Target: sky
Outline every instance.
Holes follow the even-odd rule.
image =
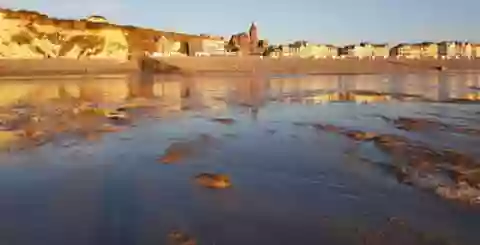
[[[316,43],[328,43],[340,45],[362,42],[391,43],[425,41],[457,40],[480,41],[480,0],[293,0],[245,0],[241,1],[207,0],[202,1],[194,0],[167,1],[159,0],[0,0],[0,7],[34,10],[61,18],[82,18],[93,14],[105,16],[111,23],[128,24],[169,31],[185,32],[194,34],[207,33],[228,37],[232,34],[248,30],[249,25],[253,20],[257,23],[260,39],[268,39],[270,43],[283,43],[299,40],[305,40]]]

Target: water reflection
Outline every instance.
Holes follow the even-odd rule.
[[[442,244],[446,241],[469,245],[480,243],[476,229],[480,223],[480,212],[472,205],[461,206],[456,197],[467,189],[470,201],[474,201],[480,187],[463,187],[480,183],[478,172],[480,122],[478,118],[478,107],[480,80],[480,74],[449,74],[439,73],[394,75],[320,76],[266,78],[261,76],[161,76],[145,73],[118,77],[16,81],[0,81],[0,144],[16,138],[7,132],[19,132],[33,141],[31,151],[0,153],[0,237],[12,244],[164,244],[173,230],[179,230],[203,244],[358,244],[369,240],[375,245],[396,240],[398,244]],[[231,176],[233,189],[215,192],[202,189],[192,183],[192,177],[202,172],[221,172]],[[439,195],[429,187],[438,181],[445,185]],[[70,144],[79,135],[96,141]]]
[[[393,99],[395,94],[421,96],[426,99],[434,101],[448,101],[453,99],[478,100],[480,92],[471,88],[480,87],[480,75],[474,74],[444,74],[440,73],[424,74],[390,75],[326,76],[315,76],[288,78],[273,78],[267,81],[265,77],[201,77],[157,76],[153,74],[144,73],[121,77],[95,79],[89,78],[70,80],[44,80],[38,79],[33,82],[17,81],[1,81],[0,86],[0,106],[7,107],[21,101],[28,101],[38,103],[47,102],[54,99],[74,98],[85,101],[98,102],[120,102],[135,98],[162,98],[181,109],[183,104],[201,104],[215,107],[220,106],[220,99],[225,99],[227,103],[259,108],[264,106],[269,96],[276,97],[287,97],[296,102],[311,100],[315,103],[338,101],[387,101]],[[369,94],[354,93],[357,91],[369,91]]]

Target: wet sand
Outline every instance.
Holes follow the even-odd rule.
[[[224,74],[262,72],[266,74],[344,74],[378,74],[424,72],[438,72],[440,67],[448,71],[455,72],[480,70],[480,60],[438,60],[428,59],[418,60],[396,59],[391,58],[387,59],[367,60],[346,59],[342,60],[322,59],[317,60],[296,58],[287,58],[275,59],[266,57],[262,59],[253,57],[174,57],[140,60],[135,60],[122,62],[109,60],[80,60],[58,59],[34,60],[0,60],[0,76],[29,75],[94,74],[117,73],[128,73],[140,70],[153,71],[157,73],[175,73],[180,74],[191,73],[220,73]]]
[[[478,245],[480,240],[477,230],[480,225],[480,170],[479,132],[480,74],[415,73],[411,74],[300,76],[177,76],[129,75],[113,78],[39,79],[27,82],[10,80],[0,82],[0,102],[0,144],[0,236],[6,244],[117,244],[239,244],[426,245]]]

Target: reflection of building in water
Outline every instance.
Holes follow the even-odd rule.
[[[338,91],[341,92],[345,92],[349,91],[354,90],[356,86],[355,87],[354,81],[352,81],[353,76],[345,75],[343,75],[339,77],[338,84]]]
[[[163,101],[163,107],[170,111],[178,111],[190,109],[201,109],[205,104],[204,98],[207,98],[207,105],[214,100],[205,96],[204,92],[209,93],[206,91],[215,89],[215,82],[213,82],[208,79],[202,79],[194,77],[190,77],[156,76],[153,87],[154,95]]]
[[[324,76],[308,76],[304,78],[299,79],[299,86],[302,91],[306,91],[325,90],[333,90],[337,89],[336,85],[337,87],[338,76],[335,76],[328,75]]]
[[[387,84],[383,81],[387,80],[388,82],[388,76],[382,75],[356,75],[354,76],[345,76],[345,79],[348,79],[349,83],[348,82],[349,87],[346,88],[348,92],[348,90],[362,90],[379,92],[383,92],[388,91],[388,89]]]
[[[160,98],[163,103],[163,108],[172,111],[179,111],[182,109],[181,102],[181,98],[182,86],[180,80],[178,79],[166,77],[158,77],[155,81],[153,89],[155,96]]]
[[[220,77],[199,77],[194,80],[198,92],[196,95],[197,98],[196,103],[200,103],[211,110],[224,110],[227,106],[227,99],[228,93],[230,89],[235,81],[235,79],[228,79]],[[199,106],[199,104],[196,105]]]
[[[390,93],[406,94],[411,95],[415,95],[424,97],[435,100],[439,99],[440,73],[426,73],[424,74],[398,74],[392,75],[389,81]]]
[[[477,101],[480,100],[480,93],[476,88],[480,88],[480,75],[472,73],[467,73],[463,75],[464,77],[464,82],[461,90],[462,92],[461,98],[464,99]],[[471,89],[475,87],[475,90]]]
[[[145,72],[141,72],[143,73],[135,74],[131,75],[131,76],[128,82],[127,80],[128,92],[128,98],[153,98],[154,96],[154,81],[155,77],[153,73]]]
[[[402,85],[403,90],[397,92],[400,93],[405,94],[422,95],[423,92],[422,87],[425,82],[423,79],[424,79],[423,75],[419,74],[408,74],[404,76],[404,78],[400,81],[398,82],[403,83],[403,87]]]
[[[321,104],[330,102],[335,101],[340,101],[340,93],[336,92],[332,92],[328,93],[324,93],[320,94],[305,98],[307,104],[312,104],[310,103],[317,104]]]
[[[82,100],[94,102],[121,102],[125,100],[128,94],[127,77],[122,77],[120,78],[111,78],[91,79],[82,81],[78,83],[79,89],[79,98]]]
[[[466,91],[465,90],[465,83],[464,76],[463,76],[459,74],[452,75],[448,74],[450,75],[446,75],[449,84],[448,97],[448,98],[452,99],[453,98],[462,98]]]
[[[403,93],[404,89],[404,85],[405,85],[403,80],[405,77],[405,75],[401,74],[397,74],[391,76],[388,82],[388,91],[391,93]]]
[[[439,90],[439,94],[440,100],[457,99],[464,99],[475,98],[475,95],[470,88],[472,86],[476,86],[473,84],[478,83],[477,78],[472,74],[441,74],[440,77]]]
[[[275,78],[270,80],[270,89],[272,94],[274,95],[278,95],[286,93],[292,93],[297,92],[301,89],[300,88],[297,78]]]
[[[438,97],[439,100],[448,100],[450,97],[450,82],[447,75],[443,74],[439,77]]]
[[[425,97],[431,100],[439,100],[439,92],[438,94],[440,79],[440,73],[433,73],[431,74],[426,74],[424,79],[418,82],[423,84],[422,88],[421,92],[420,90],[418,95],[424,96]]]
[[[354,101],[358,103],[369,103],[382,102],[391,100],[391,96],[382,94],[362,94],[360,93],[356,94],[352,94],[352,92],[349,96],[351,97],[350,101]]]
[[[471,73],[466,73],[465,75],[464,73],[465,79],[465,86],[468,87],[477,87],[477,89],[480,85],[480,76],[479,74]]]
[[[387,90],[388,83],[383,83],[387,76],[375,75],[362,75],[360,76],[314,76],[298,78],[292,78],[274,79],[270,80],[271,90],[274,96],[278,97],[282,100],[288,102],[313,103],[323,103],[339,101],[354,101],[360,103],[364,103],[384,101],[391,99],[392,97],[376,93],[380,90]]]
[[[236,87],[234,96],[232,96],[236,103],[249,106],[255,108],[261,107],[265,104],[267,93],[266,95],[267,89],[267,83],[263,77],[253,76],[255,77],[250,77],[242,79],[236,82]]]
[[[332,102],[343,102],[347,101],[359,103],[367,103],[382,102],[391,100],[391,96],[382,94],[371,93],[343,92],[331,92],[329,93],[325,93],[312,96],[303,98],[302,102],[307,104],[312,103],[318,104]]]
[[[339,89],[339,84],[340,76],[333,75],[333,76],[328,75],[324,76],[308,76],[296,78],[278,78],[270,79],[269,84],[270,89],[270,93],[274,96],[278,96],[284,94],[296,94],[301,96],[301,93],[312,91],[317,91],[322,90],[326,91],[337,90]]]

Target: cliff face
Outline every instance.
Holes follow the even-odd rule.
[[[52,58],[61,57],[78,59],[87,57],[92,58],[121,59],[120,60],[126,59],[128,55],[128,44],[124,33],[122,29],[108,24],[83,21],[69,20],[59,20],[34,12],[2,10],[0,13],[0,57],[5,58]]]
[[[36,12],[24,11],[14,11],[0,8],[0,58],[7,59],[57,58],[58,57],[78,59],[91,58],[126,60],[129,56],[146,52],[157,52],[157,41],[162,37],[181,43],[180,52],[188,53],[188,41],[205,37],[160,31],[129,26],[123,26],[100,22],[95,22],[84,20],[61,20],[52,18]]]

